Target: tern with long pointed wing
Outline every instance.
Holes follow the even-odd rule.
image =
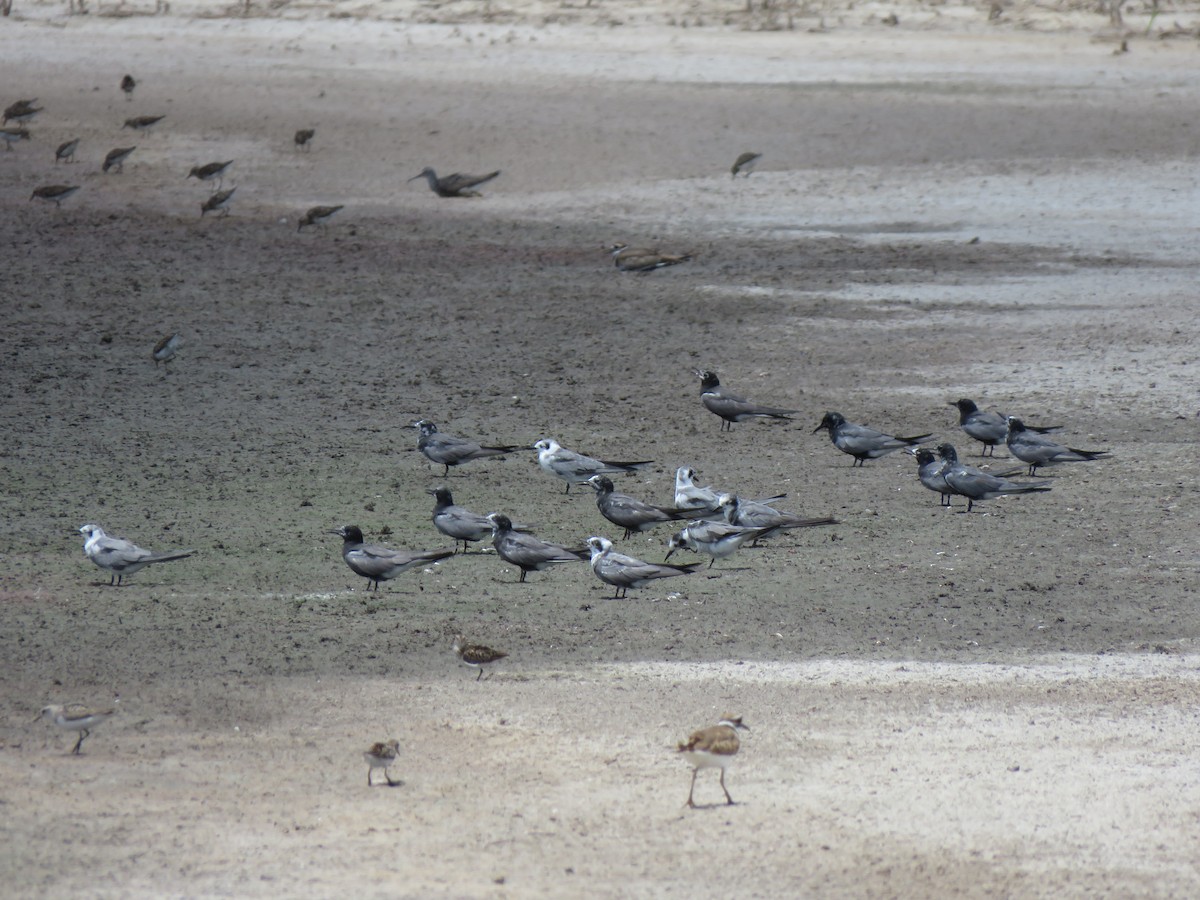
[[[1069,447],[1028,429],[1020,419],[1009,416],[1008,421],[1007,447],[1014,456],[1029,465],[1028,475],[1033,476],[1039,467],[1066,462],[1092,461],[1109,458],[1112,454],[1106,450],[1085,450]]]
[[[756,545],[759,540],[770,537],[783,530],[839,524],[837,520],[830,517],[803,517],[790,513],[777,510],[765,503],[741,499],[735,495],[725,494],[720,499],[719,507],[723,510],[727,524],[766,530],[753,540],[752,546]]]
[[[946,485],[952,493],[966,497],[968,501],[967,513],[971,511],[975,503],[1013,494],[1050,491],[1050,486],[1045,482],[1019,483],[966,465],[959,462],[956,449],[948,443],[943,443],[936,448],[943,463],[942,475]]]
[[[541,570],[551,565],[581,561],[589,558],[589,551],[582,549],[569,549],[561,545],[544,541],[532,535],[518,532],[507,515],[492,512],[488,516],[493,525],[493,545],[501,559],[520,568],[520,582],[525,582],[528,572]]]
[[[701,379],[701,402],[708,410],[721,418],[721,431],[731,430],[734,423],[741,422],[751,418],[766,418],[786,420],[797,411],[755,404],[745,398],[724,389],[714,371],[696,369],[693,373]]]
[[[413,551],[397,550],[365,543],[361,529],[354,525],[346,525],[329,533],[343,537],[342,555],[351,571],[369,580],[367,590],[379,591],[380,582],[390,580],[405,572],[454,555],[454,550]]]
[[[565,481],[567,485],[565,493],[569,493],[571,485],[587,483],[592,476],[635,472],[640,467],[650,464],[654,461],[607,461],[587,456],[565,448],[554,439],[543,439],[534,444],[534,449],[538,451],[538,464],[546,472]]]
[[[84,547],[85,553],[95,565],[110,572],[110,584],[120,586],[124,577],[131,575],[149,565],[186,558],[194,554],[194,550],[160,552],[156,553],[137,546],[130,541],[109,536],[98,524],[85,524],[78,529],[86,538]]]
[[[694,509],[665,508],[649,504],[623,493],[616,492],[612,481],[605,475],[595,475],[588,479],[588,483],[597,491],[597,506],[600,512],[607,520],[624,529],[624,539],[636,532],[643,532],[657,525],[677,520],[695,518],[696,513]]]
[[[613,599],[625,599],[629,588],[640,588],[658,579],[690,574],[700,567],[700,562],[681,565],[651,563],[613,551],[613,542],[604,537],[594,536],[587,539],[591,554],[591,568],[599,579],[615,588]]]
[[[710,556],[709,569],[713,566],[717,559],[733,555],[746,541],[756,541],[773,529],[767,528],[751,528],[704,520],[695,520],[688,523],[687,527],[670,538],[665,559],[669,559],[677,549],[686,549]]]
[[[431,462],[444,465],[443,477],[449,474],[449,469],[470,461],[501,455],[527,448],[517,445],[482,446],[475,442],[440,431],[433,421],[421,419],[408,426],[419,430],[418,449]]]
[[[996,445],[1005,443],[1008,427],[1006,415],[998,412],[980,410],[973,400],[962,398],[949,405],[956,407],[960,414],[959,425],[966,434],[983,444],[982,456],[992,456]],[[1062,426],[1044,426],[1038,427],[1026,426],[1031,431],[1042,434],[1059,430]]]
[[[931,433],[902,437],[881,432],[863,425],[848,422],[839,412],[826,412],[813,434],[823,429],[828,431],[832,442],[840,451],[854,457],[853,466],[862,466],[866,459],[875,459],[904,448],[919,444],[930,437]]]

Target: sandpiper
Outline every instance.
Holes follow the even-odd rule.
[[[190,557],[195,550],[171,551],[155,553],[137,546],[128,540],[108,536],[101,526],[94,524],[85,524],[78,529],[86,538],[84,547],[85,553],[95,565],[110,572],[110,585],[120,586],[124,577],[133,574],[151,564],[177,560]]]
[[[79,732],[79,738],[70,752],[75,755],[79,755],[83,741],[90,735],[90,729],[114,715],[116,710],[112,708],[100,710],[75,704],[67,705],[48,705],[41,710],[40,717],[65,730]]]
[[[24,140],[30,140],[30,134],[28,130],[24,128],[4,128],[0,130],[0,140],[6,142],[6,151],[12,151],[12,144]]]
[[[739,174],[743,174],[748,178],[755,168],[762,155],[761,153],[753,152],[744,152],[737,157],[731,169],[731,174],[735,179]]]
[[[221,215],[225,216],[229,214],[229,204],[236,190],[236,186],[226,191],[219,191],[211,195],[207,200],[202,203],[201,212],[202,217],[209,211],[221,210]]]
[[[79,190],[79,186],[73,185],[56,184],[39,187],[32,192],[30,200],[38,199],[48,203],[53,202],[58,208],[63,201]]]
[[[302,150],[307,151],[311,149],[310,143],[315,134],[315,129],[300,129],[295,132],[294,137],[294,143],[296,148]]]
[[[195,177],[201,181],[208,181],[217,180],[217,190],[220,190],[223,185],[223,175],[226,169],[232,164],[233,160],[221,162],[213,162],[200,166],[192,167],[187,178]]]
[[[125,74],[120,83],[120,88],[124,93],[127,101],[132,100],[132,96],[137,84],[134,78],[129,74]]]
[[[345,207],[342,205],[334,206],[316,206],[309,209],[299,221],[298,227],[298,231],[302,230],[304,226],[316,226],[324,228],[326,221],[339,211]]]
[[[506,657],[508,654],[483,645],[465,643],[463,635],[459,634],[454,637],[452,650],[465,665],[479,669],[476,681],[481,680],[483,673],[483,667]]]
[[[354,525],[347,525],[331,532],[343,538],[342,554],[345,562],[352,571],[368,580],[368,590],[378,591],[380,582],[392,579],[405,572],[454,555],[454,550],[413,551],[395,550],[380,546],[365,544],[361,529]]]
[[[80,138],[75,138],[62,143],[56,148],[55,155],[55,163],[61,162],[68,163],[75,162],[74,156],[80,142]]]
[[[4,112],[2,124],[6,125],[9,121],[26,122],[31,119],[45,108],[35,106],[36,98],[28,100],[19,100],[9,105]]]
[[[129,128],[141,131],[148,131],[165,117],[165,115],[151,116],[153,115],[146,115],[129,118],[124,121],[123,128]]]
[[[446,198],[467,197],[481,197],[480,193],[471,189],[490,181],[500,175],[500,169],[484,175],[475,175],[456,173],[440,178],[432,167],[425,167],[422,171],[408,180],[409,182],[423,177],[427,180],[430,187],[438,196]]]
[[[373,771],[378,768],[383,769],[388,786],[396,786],[403,783],[392,779],[388,771],[391,765],[395,763],[400,748],[397,740],[393,739],[383,742],[378,742],[372,745],[368,750],[363,753],[364,758],[368,765],[368,787],[373,785],[372,779]]]
[[[688,807],[695,808],[693,797],[696,778],[700,769],[712,767],[721,768],[720,783],[728,805],[735,805],[724,783],[726,769],[740,748],[739,730],[749,730],[740,717],[726,714],[717,725],[694,732],[687,741],[678,745],[678,750],[693,766],[693,776],[687,802]]]
[[[157,342],[152,352],[152,358],[154,359],[156,367],[160,363],[167,363],[175,357],[181,344],[181,336],[177,333],[173,333],[164,336]]]
[[[614,243],[609,249],[616,267],[621,271],[645,273],[653,270],[686,262],[692,259],[691,254],[672,255],[663,253],[656,249],[632,247],[623,243]]]
[[[106,156],[101,170],[106,173],[115,166],[117,172],[123,172],[123,163],[134,151],[137,147],[128,147],[124,148],[116,148],[110,151]]]

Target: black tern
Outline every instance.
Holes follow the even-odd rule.
[[[108,536],[100,526],[95,524],[85,524],[78,529],[86,538],[84,549],[87,556],[97,566],[110,572],[110,584],[121,585],[123,577],[134,574],[147,565],[187,558],[196,551],[190,550],[155,553],[141,548],[126,540]]]
[[[772,536],[782,530],[839,524],[837,520],[830,517],[813,517],[807,518],[777,510],[765,503],[740,499],[737,495],[725,494],[720,498],[720,506],[723,511],[728,524],[766,530],[753,539],[752,546],[757,545],[759,540]]]
[[[976,502],[993,499],[1012,494],[1047,491],[1051,489],[1046,482],[1019,483],[960,463],[955,449],[949,442],[938,445],[938,453],[943,464],[942,475],[946,486],[953,493],[966,497],[968,501],[967,513],[971,511]]]
[[[457,547],[458,542],[462,542],[464,553],[468,550],[468,542],[478,542],[492,535],[493,523],[485,516],[473,512],[455,504],[450,490],[444,486],[427,491],[436,498],[432,516],[433,525],[442,533],[454,539]]]
[[[995,446],[1005,442],[1008,428],[1006,415],[998,412],[980,410],[973,400],[962,398],[950,404],[958,409],[960,414],[959,424],[963,431],[969,436],[981,442],[984,446],[982,456],[994,455]],[[1058,430],[1062,426],[1044,426],[1040,427],[1026,426],[1029,430],[1039,433],[1046,433]]]
[[[732,555],[747,541],[757,540],[772,530],[771,528],[751,528],[704,520],[690,521],[683,530],[672,536],[668,543],[667,560],[677,549],[687,549],[711,556],[709,568],[711,568],[717,559]]]
[[[701,379],[701,402],[708,410],[721,418],[721,431],[732,430],[733,423],[744,421],[751,418],[769,418],[786,420],[797,411],[758,405],[723,389],[715,371],[695,369],[694,374]]]
[[[945,477],[946,462],[938,457],[930,450],[926,448],[918,448],[912,452],[918,464],[918,476],[921,484],[930,490],[939,493],[939,505],[947,507],[951,506],[951,497],[954,492],[947,485]]]
[[[604,474],[631,473],[654,461],[633,461],[627,462],[607,461],[594,458],[566,449],[553,439],[543,439],[534,444],[534,449],[538,451],[538,464],[546,472],[566,481],[568,494],[572,484],[585,484],[593,475]]]
[[[581,561],[588,558],[590,552],[585,549],[574,550],[542,540],[534,536],[517,532],[508,516],[491,512],[488,517],[493,524],[493,545],[501,559],[520,568],[520,582],[525,582],[528,571],[540,571],[550,565]]]
[[[482,446],[472,441],[439,431],[436,425],[431,421],[422,419],[408,426],[419,430],[418,449],[424,456],[432,462],[445,465],[443,477],[448,475],[450,467],[474,460],[500,455],[519,450],[529,448],[516,445]]]
[[[691,519],[696,517],[696,510],[658,507],[644,502],[626,494],[615,492],[613,483],[606,475],[594,475],[587,481],[597,492],[597,506],[600,512],[607,520],[624,529],[624,538],[628,538],[633,532],[642,532],[660,524],[681,519]]]
[[[640,588],[658,579],[690,574],[700,567],[700,562],[681,565],[651,563],[626,555],[613,552],[613,543],[605,537],[592,536],[587,542],[591,552],[591,568],[599,579],[615,588],[612,599],[621,599],[627,597],[628,588]]]
[[[1029,465],[1028,475],[1033,476],[1040,466],[1052,465],[1064,462],[1091,461],[1111,457],[1110,451],[1100,450],[1084,450],[1068,447],[1027,428],[1019,418],[1009,416],[1008,421],[1008,431],[1006,442],[1009,451],[1016,457]]]
[[[483,677],[483,667],[507,657],[508,654],[483,645],[467,643],[462,634],[454,636],[452,650],[466,666],[478,669],[477,682]]]
[[[833,443],[840,451],[854,457],[853,466],[863,466],[866,459],[878,458],[900,449],[918,444],[930,437],[931,433],[906,437],[896,436],[877,431],[866,426],[849,422],[838,412],[826,412],[818,426],[813,430],[814,434],[822,430],[827,430]]]
[[[697,474],[694,468],[683,466],[676,469],[674,496],[675,506],[680,509],[689,509],[695,513],[694,518],[700,518],[707,515],[720,514],[720,501],[722,494],[711,487],[696,485]],[[786,498],[786,493],[756,501],[768,505]]]
[[[362,531],[357,525],[347,525],[331,532],[344,538],[342,554],[346,563],[352,571],[368,580],[368,591],[373,586],[378,592],[380,582],[390,580],[407,571],[454,555],[454,550],[413,551],[395,550],[381,546],[364,544]]]

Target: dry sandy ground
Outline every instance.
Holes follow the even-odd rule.
[[[1094,11],[1025,9],[1029,21],[986,24],[987,9],[962,7],[797,7],[793,31],[711,7],[372,5],[289,5],[244,19],[187,15],[62,17],[62,6],[21,4],[0,26],[6,100],[40,98],[32,139],[0,154],[6,326],[0,337],[4,434],[0,595],[0,878],[5,896],[966,896],[1195,896],[1200,893],[1197,605],[1197,166],[1200,78],[1194,39],[1131,38],[1125,54]],[[483,441],[531,442],[544,435],[601,455],[657,461],[620,488],[667,504],[677,464],[752,497],[787,491],[785,507],[842,524],[774,539],[704,572],[614,603],[584,565],[518,578],[490,552],[473,552],[366,593],[327,531],[350,521],[393,547],[442,547],[425,490],[443,481],[402,426],[423,415]],[[902,454],[854,467],[812,428],[827,408],[896,432],[932,431],[975,456],[947,403],[963,395],[1063,428],[1071,445],[1112,449],[1112,460],[1051,470],[1052,492],[943,511]],[[466,466],[446,480],[464,506],[505,510],[565,543],[612,531],[583,490],[566,495],[523,454]],[[673,744],[728,709],[752,726],[727,783],[738,805],[724,807],[714,772],[701,773],[698,811],[684,809],[689,772]],[[77,526],[90,520],[155,549],[196,548],[194,558],[144,570],[118,590],[83,557]],[[727,435],[699,404],[692,366],[716,366],[732,388],[800,411],[791,424],[743,424]],[[121,710],[70,757],[71,736],[34,719],[47,702],[114,703]],[[601,246],[616,240],[695,252],[694,262],[641,277],[616,273]],[[422,168],[504,172],[476,201],[442,201],[410,177]],[[191,165],[231,158],[232,215],[199,218],[208,187],[184,177]],[[401,740],[400,787],[367,789],[361,750],[390,736]],[[448,653],[456,630],[511,653],[482,683]],[[325,231],[296,233],[297,215],[317,202],[347,205]],[[81,184],[62,210],[25,202],[37,184]],[[148,349],[169,330],[186,340],[171,368],[154,367]],[[746,148],[766,154],[756,175],[733,181],[727,167]],[[659,560],[666,531],[623,542],[628,552]],[[99,174],[106,150],[137,145],[122,175]],[[126,116],[166,113],[149,135],[120,130]],[[80,163],[54,167],[53,147],[78,135]],[[295,153],[291,134],[315,125],[314,150]],[[130,103],[116,89],[126,70],[142,82]]]

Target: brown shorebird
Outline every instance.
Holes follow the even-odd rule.
[[[661,253],[658,249],[640,248],[635,248],[623,243],[612,244],[610,250],[615,266],[622,271],[643,273],[689,261],[693,258],[690,254],[674,255]]]
[[[62,162],[66,163],[75,162],[74,155],[80,141],[79,137],[67,141],[59,145],[55,152],[55,163]]]
[[[211,195],[207,200],[202,203],[201,210],[201,218],[209,211],[221,210],[222,217],[229,214],[229,204],[233,195],[236,190],[236,186],[226,191],[219,191]]]
[[[339,211],[345,207],[342,204],[335,206],[316,206],[309,209],[299,221],[298,231],[304,227],[310,225],[314,225],[324,228],[326,221]]]
[[[44,108],[35,106],[36,98],[28,100],[19,100],[9,105],[4,112],[2,124],[6,125],[11,120],[19,122],[25,122],[31,119]]]
[[[731,169],[731,175],[736,178],[738,174],[743,174],[748,178],[761,158],[763,154],[754,152],[744,152],[738,156]]]
[[[163,119],[165,115],[157,116],[139,116],[126,119],[122,127],[143,131],[147,131]]]
[[[476,681],[481,680],[483,673],[483,667],[506,657],[508,654],[482,645],[466,643],[462,635],[455,635],[452,647],[453,651],[465,665],[479,669]]]
[[[694,808],[693,794],[696,778],[700,769],[712,767],[721,768],[720,784],[725,794],[728,806],[735,804],[724,783],[725,770],[740,749],[738,730],[749,730],[740,717],[726,715],[714,726],[694,732],[687,741],[678,745],[678,750],[694,767],[691,787],[686,805]]]
[[[6,143],[6,149],[12,152],[12,144],[22,140],[30,140],[30,134],[28,130],[23,128],[4,128],[0,130],[0,139]]]
[[[300,129],[295,132],[294,137],[294,143],[297,149],[308,151],[311,147],[310,142],[315,134],[315,129]]]
[[[471,189],[492,180],[500,174],[500,170],[483,175],[475,175],[456,173],[439,178],[433,168],[427,166],[419,174],[407,180],[410,182],[423,177],[427,179],[430,187],[438,196],[446,198],[471,197],[480,197],[480,193]]]
[[[120,88],[124,93],[127,101],[132,100],[132,96],[137,84],[134,78],[129,74],[125,74],[120,83]]]
[[[156,366],[160,363],[169,363],[176,355],[181,344],[181,339],[179,333],[174,333],[166,335],[157,342],[152,352],[152,358],[154,359]]]
[[[101,170],[106,173],[115,166],[118,172],[123,172],[123,163],[132,153],[137,148],[136,147],[117,148],[110,151],[106,156]]]
[[[56,184],[36,188],[31,195],[30,200],[38,199],[48,203],[53,202],[58,208],[63,201],[79,190],[79,186]]]
[[[216,179],[218,182],[216,190],[220,190],[223,184],[223,172],[232,164],[233,160],[223,162],[213,162],[200,166],[192,167],[187,178],[195,177],[201,181],[209,181]]]
[[[90,728],[101,723],[116,713],[112,708],[100,710],[86,707],[76,704],[46,706],[41,710],[40,717],[65,730],[79,732],[79,737],[71,751],[74,755],[80,755],[82,743],[90,734]]]
[[[378,742],[372,745],[363,755],[368,765],[368,786],[372,786],[372,774],[375,769],[382,768],[389,786],[397,786],[403,782],[394,781],[388,773],[390,766],[395,763],[399,749],[399,742],[395,739],[384,742]]]

